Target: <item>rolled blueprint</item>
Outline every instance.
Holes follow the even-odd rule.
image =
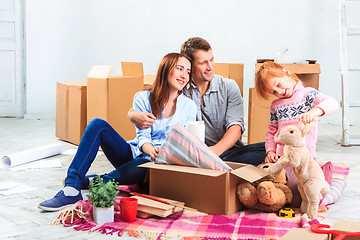
[[[192,122],[187,122],[186,127],[187,130],[197,137],[203,142],[205,141],[205,126],[204,121],[190,121]]]
[[[24,164],[38,160],[56,155],[62,153],[64,149],[64,147],[62,143],[57,143],[53,144],[47,145],[44,146],[31,149],[8,155],[9,156],[3,156],[1,160],[1,164],[3,168],[8,168]]]

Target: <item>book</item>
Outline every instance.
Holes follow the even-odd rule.
[[[179,212],[183,210],[183,208],[160,202],[154,200],[139,196],[133,196],[133,197],[138,199],[138,216],[141,217],[145,218],[149,217],[153,215],[161,217],[166,217],[174,213]],[[186,205],[182,202],[180,202],[168,199],[162,198],[160,198],[156,197],[159,199],[164,200],[171,203],[175,203],[177,205]]]
[[[174,213],[179,212],[183,210],[183,208],[179,207],[178,206],[182,206],[186,205],[182,202],[177,201],[164,198],[155,197],[158,199],[164,200],[170,203],[175,203],[173,204],[179,205],[175,206],[150,199],[140,196],[135,195],[131,197],[138,199],[138,211],[137,216],[141,218],[147,218],[155,215],[156,216],[164,218]],[[116,207],[120,210],[119,202],[115,202]]]

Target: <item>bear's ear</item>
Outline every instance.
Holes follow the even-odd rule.
[[[302,120],[301,122],[300,120],[298,127],[302,133],[302,137],[303,137],[310,133],[313,128],[313,127],[316,122],[316,120],[313,120],[313,121],[307,124],[303,124]]]

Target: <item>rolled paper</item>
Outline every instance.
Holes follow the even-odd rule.
[[[201,140],[203,142],[205,142],[205,126],[204,121],[191,121],[186,124],[186,129]]]
[[[64,147],[62,143],[55,143],[53,144],[47,145],[23,151],[5,156],[3,156],[1,160],[1,164],[3,168],[8,168],[24,164],[35,161],[62,153],[64,149]]]

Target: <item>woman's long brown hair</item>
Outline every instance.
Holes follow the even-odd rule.
[[[191,62],[191,60],[186,56],[182,54],[176,53],[169,53],[163,57],[160,63],[155,80],[152,86],[149,99],[152,113],[156,118],[162,118],[162,111],[169,98],[169,86],[168,79],[169,75],[174,69],[180,57],[183,57],[187,59]],[[191,77],[191,73],[189,76]]]

